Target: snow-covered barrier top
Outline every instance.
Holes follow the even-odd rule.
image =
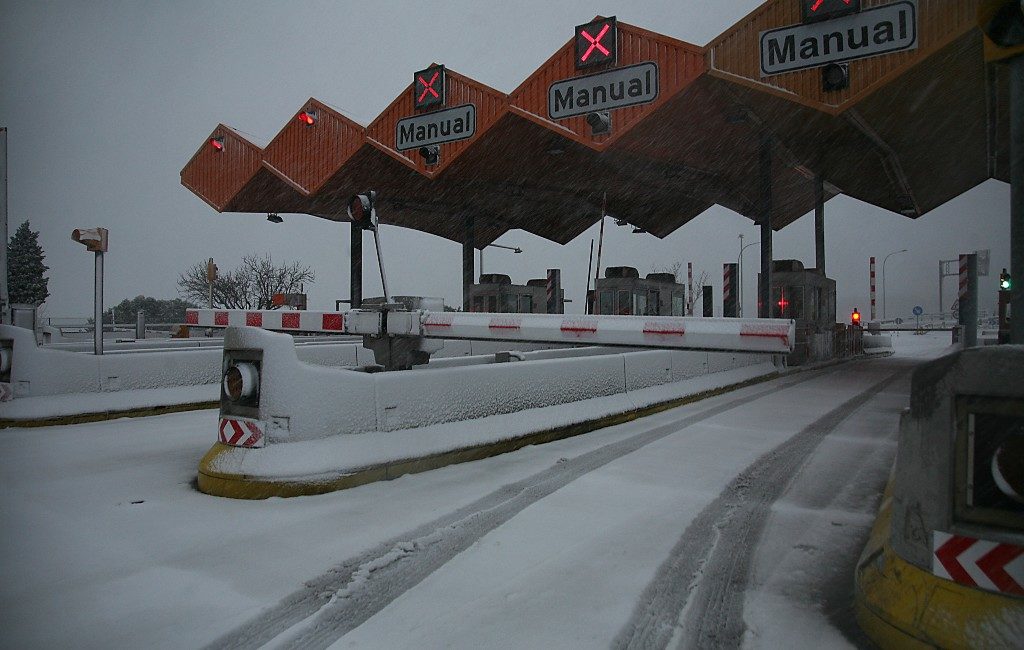
[[[568,315],[552,314],[506,314],[418,311],[391,311],[386,313],[370,310],[353,310],[345,312],[216,310],[196,309],[187,311],[187,324],[200,327],[250,326],[286,332],[329,332],[378,336],[383,335],[434,338],[597,345],[770,353],[788,353],[792,351],[795,333],[795,321],[778,319],[698,318],[655,316]]]
[[[409,429],[514,413],[605,397],[619,399],[623,411],[636,408],[632,401],[636,391],[671,384],[717,372],[773,363],[774,359],[762,354],[706,351],[652,350],[594,356],[584,349],[579,357],[473,365],[447,369],[368,373],[314,366],[299,361],[291,337],[251,327],[229,328],[225,335],[225,363],[253,364],[254,373],[242,380],[254,389],[248,393],[259,398],[240,411],[229,401],[221,400],[219,440],[231,444],[241,444],[252,437],[253,446],[314,440],[344,434],[369,434]],[[261,433],[255,438],[246,433],[254,425]]]

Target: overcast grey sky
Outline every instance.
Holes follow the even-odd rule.
[[[83,316],[92,313],[92,255],[69,238],[73,228],[103,226],[110,230],[110,252],[106,258],[106,305],[141,294],[161,298],[177,297],[176,277],[188,265],[213,256],[221,268],[233,268],[244,254],[270,252],[277,261],[300,260],[314,268],[318,280],[309,290],[312,309],[333,309],[335,299],[348,297],[348,227],[306,215],[287,216],[280,226],[254,214],[218,214],[180,184],[179,171],[219,121],[237,128],[261,145],[273,137],[310,95],[367,124],[408,85],[411,73],[435,61],[508,93],[573,35],[573,26],[602,14],[703,46],[759,4],[755,0],[612,2],[542,0],[415,2],[124,1],[120,2],[3,2],[0,23],[0,125],[9,127],[9,231],[26,219],[40,232],[50,277],[47,316]],[[891,257],[886,268],[889,315],[908,314],[916,303],[933,312],[938,306],[938,260],[989,247],[994,275],[1009,262],[1009,186],[991,180],[916,221],[840,196],[826,204],[827,273],[837,279],[840,320],[855,306],[868,313],[868,256],[882,257],[905,247],[909,252]],[[759,240],[758,227],[736,214],[716,206],[663,240],[607,225],[602,265],[632,265],[644,273],[682,260],[710,273],[719,303],[722,262],[736,261],[740,232],[748,243]],[[448,304],[461,305],[461,246],[415,231],[384,227],[382,234],[389,281],[395,294],[443,296]],[[570,311],[582,311],[590,242],[597,226],[564,247],[516,230],[497,241],[525,249],[521,256],[491,247],[484,252],[484,271],[508,273],[517,284],[542,275],[547,267],[561,267]],[[775,236],[775,259],[795,258],[814,265],[813,216],[808,214]],[[746,314],[753,311],[759,246],[745,252]],[[983,307],[995,307],[995,276],[982,280]],[[379,280],[368,266],[364,295],[380,295]],[[949,281],[945,304],[953,300],[955,281]]]

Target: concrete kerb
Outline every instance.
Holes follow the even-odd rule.
[[[218,456],[235,448],[216,442],[199,463],[198,488],[206,494],[231,498],[254,499],[316,495],[358,486],[382,480],[390,480],[406,474],[412,474],[507,453],[532,445],[538,445],[571,437],[634,420],[645,416],[774,379],[781,374],[776,372],[695,394],[565,426],[542,430],[505,440],[462,448],[418,458],[408,458],[361,468],[344,474],[320,475],[291,480],[270,480],[254,476],[226,474],[212,469]],[[260,453],[257,448],[246,453]]]
[[[77,424],[96,422],[127,417],[144,417],[189,411],[215,409],[219,407],[219,401],[207,401],[203,402],[152,406],[119,410],[110,410],[41,418],[21,419],[0,419],[0,429],[11,428],[31,428]]]
[[[855,571],[855,610],[858,623],[873,641],[883,648],[961,648],[985,646],[1002,647],[999,640],[992,639],[990,622],[1024,621],[1024,599],[968,587],[936,576],[913,565],[898,556],[889,542],[891,534],[894,480],[895,472],[888,484],[875,522]]]

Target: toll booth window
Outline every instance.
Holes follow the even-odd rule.
[[[613,300],[614,296],[612,291],[600,291],[600,303],[599,314],[609,315],[613,314]]]
[[[645,295],[641,294],[635,294],[634,297],[635,301],[634,312],[632,313],[639,315],[645,315],[647,312],[647,299]]]
[[[661,308],[660,291],[649,291],[646,315],[659,315]]]
[[[620,315],[627,315],[631,314],[631,301],[632,294],[628,291],[619,291],[617,297],[617,313]]]
[[[472,312],[484,312],[484,300],[482,296],[477,296],[473,298],[472,305]]]
[[[799,319],[806,319],[807,315],[804,310],[804,287],[800,286],[791,286],[787,288],[790,309],[788,318]]]
[[[672,316],[684,316],[684,296],[677,293],[672,295]]]
[[[501,311],[503,313],[510,313],[515,312],[518,306],[517,304],[516,295],[506,292],[501,292],[499,295],[500,299]]]
[[[524,294],[519,296],[519,313],[533,313],[533,296],[528,294]]]
[[[956,484],[955,519],[962,521],[1014,529],[1024,532],[1024,400],[1015,399],[960,396],[957,400]]]
[[[487,297],[488,303],[488,312],[493,313],[497,313],[497,295],[491,295]]]

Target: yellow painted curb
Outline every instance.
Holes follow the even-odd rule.
[[[9,428],[24,428],[65,425],[96,422],[127,417],[142,417],[198,410],[218,409],[220,405],[219,401],[205,401],[192,403],[145,407],[120,410],[115,410],[39,418],[13,419],[0,419],[0,429]]]
[[[891,520],[893,482],[890,478],[876,521],[858,564],[855,576],[855,600],[857,621],[870,638],[882,648],[939,648],[1021,647],[1024,631],[1024,599],[1008,595],[1002,595],[966,586],[940,578],[905,561],[896,554],[889,543]]]
[[[221,455],[230,451],[237,453],[261,453],[260,449],[246,449],[215,443],[199,462],[198,485],[200,491],[215,496],[244,499],[263,499],[271,497],[289,497],[320,494],[354,487],[377,481],[394,479],[406,474],[417,473],[450,465],[477,460],[514,451],[527,446],[548,443],[625,422],[773,379],[780,375],[776,371],[762,376],[689,396],[655,404],[643,408],[610,415],[574,424],[536,432],[510,439],[463,448],[423,457],[399,460],[358,469],[340,476],[293,480],[275,480],[262,477],[227,474],[213,470],[215,460]]]

